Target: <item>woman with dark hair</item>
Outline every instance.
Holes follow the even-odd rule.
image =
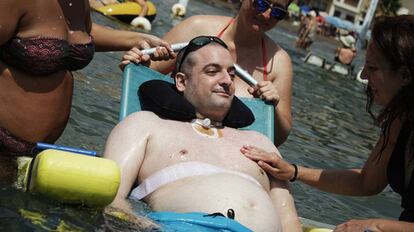
[[[257,161],[259,165],[271,175],[282,180],[299,180],[307,184],[322,190],[338,194],[357,196],[367,196],[380,193],[389,184],[394,191],[401,195],[403,211],[399,217],[399,221],[386,219],[351,220],[337,226],[335,231],[414,231],[414,132],[414,42],[414,15],[378,18],[372,31],[372,38],[367,49],[366,62],[363,72],[361,76],[368,80],[367,93],[367,110],[381,129],[380,137],[364,166],[359,169],[337,170],[327,170],[307,168],[288,163],[273,153],[269,153],[252,146],[246,146],[241,149],[242,153],[253,160]],[[374,115],[371,109],[373,102],[383,107],[378,115]]]

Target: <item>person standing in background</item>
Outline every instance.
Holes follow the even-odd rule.
[[[311,44],[315,41],[318,27],[318,24],[316,18],[316,13],[313,9],[307,13],[307,14],[304,20],[304,24],[302,29],[301,29],[299,33],[299,37],[295,45],[298,48],[308,51],[309,48]]]

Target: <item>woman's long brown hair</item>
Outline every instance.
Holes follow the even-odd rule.
[[[381,148],[380,155],[385,148],[389,140],[390,124],[397,118],[401,119],[404,127],[408,127],[411,131],[414,129],[414,48],[414,15],[403,15],[405,16],[387,17],[381,17],[376,19],[372,32],[372,41],[385,57],[390,65],[391,69],[396,72],[402,69],[403,77],[412,79],[411,83],[403,87],[389,103],[376,116],[372,111],[373,95],[369,85],[366,90],[367,98],[366,110],[372,117],[376,125],[380,126],[384,141]]]

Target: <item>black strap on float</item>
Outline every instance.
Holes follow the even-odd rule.
[[[30,191],[30,185],[32,176],[32,172],[35,161],[38,155],[41,151],[42,150],[37,149],[37,146],[35,146],[32,150],[32,157],[33,157],[31,161],[30,162],[28,169],[28,174],[26,182],[25,191]]]

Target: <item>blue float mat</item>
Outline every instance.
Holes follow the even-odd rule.
[[[148,217],[155,221],[162,226],[162,231],[169,232],[232,232],[251,232],[251,230],[245,227],[236,221],[223,216],[212,216],[205,213],[186,213],[164,212],[154,212],[149,214],[148,213]]]

